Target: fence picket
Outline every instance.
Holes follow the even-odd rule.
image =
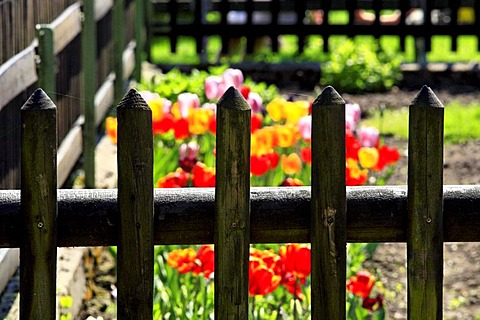
[[[312,250],[312,280],[311,284],[312,304],[312,319],[345,319],[346,250],[346,188],[345,165],[345,102],[333,87],[325,88],[313,104],[312,111],[312,165],[311,188],[311,227],[310,231]]]
[[[249,105],[239,92],[231,86],[219,101],[217,105],[216,176],[215,201],[216,208],[215,233],[214,241],[215,247],[215,319],[248,319],[248,276],[250,229],[250,129],[251,109]]]
[[[117,319],[153,319],[153,268],[154,264],[153,235],[153,143],[151,110],[136,90],[131,89],[117,107],[118,127],[118,199],[119,213],[117,275],[118,297]]]
[[[21,275],[20,296],[20,319],[56,319],[56,270],[57,248],[57,231],[56,227],[57,207],[56,155],[57,151],[56,107],[43,90],[37,89],[21,109],[21,125],[22,129],[21,142],[21,205],[23,233],[24,237],[20,252],[20,271]]]
[[[412,102],[409,109],[409,127],[408,192],[407,258],[408,270],[407,275],[408,291],[408,319],[442,319],[443,251],[443,129],[444,111],[443,106],[431,89],[424,86]]]

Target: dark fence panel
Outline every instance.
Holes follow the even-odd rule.
[[[56,101],[58,116],[57,131],[58,129],[58,143],[60,144],[63,139],[72,127],[73,124],[77,119],[81,113],[81,67],[81,37],[78,36],[62,50],[57,57],[57,67],[56,92],[51,95],[56,95]],[[46,92],[50,95],[52,93]]]
[[[23,104],[35,90],[36,85],[33,85],[22,93],[1,109],[0,116],[0,148],[2,155],[0,158],[0,189],[20,188],[20,113],[20,108]]]
[[[76,0],[4,0],[0,2],[0,64],[4,63],[8,59],[27,47],[31,43],[35,37],[35,25],[39,23],[49,23],[70,5],[76,2]]]
[[[97,36],[97,51],[96,55],[97,59],[97,66],[96,89],[97,89],[101,86],[107,76],[112,72],[114,59],[113,58],[113,47],[112,24],[112,13],[110,10],[102,19],[98,21],[96,26]]]

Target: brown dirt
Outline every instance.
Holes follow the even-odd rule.
[[[480,243],[445,243],[444,248],[444,319],[480,319],[480,247]],[[392,319],[406,319],[407,306],[406,291],[406,244],[386,243],[381,244],[371,260],[366,263],[365,267],[376,274],[385,287],[386,294],[387,318]],[[480,140],[465,143],[445,146],[444,161],[444,185],[461,184],[480,184]],[[395,90],[388,94],[373,94],[356,96],[344,95],[346,101],[359,103],[363,111],[368,112],[385,104],[386,107],[399,108],[408,106],[417,92]],[[408,171],[406,154],[408,145],[408,141],[388,138],[385,143],[398,147],[403,156],[397,165],[389,183],[393,185],[405,185]],[[457,88],[457,92],[446,90],[434,90],[441,101],[447,103],[456,100],[463,104],[480,103],[480,91],[473,91],[463,92]]]
[[[480,243],[446,243],[444,247],[444,319],[480,319],[480,252]],[[406,319],[406,244],[399,244],[388,243],[381,244],[371,260],[364,265],[371,271],[376,273],[383,284],[386,292],[387,319]],[[480,184],[480,150],[480,141],[472,141],[462,144],[445,146],[444,163],[444,184]],[[111,319],[111,315],[102,314],[110,303],[114,301],[111,297],[111,287],[104,279],[112,280],[111,256],[106,252],[92,251],[86,266],[87,272],[91,277],[89,283],[91,287],[88,292],[92,293],[85,305],[85,309],[77,319],[86,319],[88,315],[103,315],[104,319]],[[415,96],[416,92],[395,89],[388,93],[359,95],[342,95],[347,102],[359,103],[365,115],[382,105],[392,108],[398,108],[407,107]],[[480,103],[480,90],[472,91],[470,87],[466,91],[458,88],[442,89],[433,89],[440,100],[445,103],[456,100],[466,104],[473,102]],[[405,185],[407,176],[407,161],[406,152],[408,145],[407,141],[387,138],[386,143],[398,147],[403,156],[399,162],[388,184]],[[96,174],[100,177],[100,182],[115,179],[115,174],[106,170],[102,170]],[[101,148],[108,149],[105,153],[110,157],[116,152],[106,144]],[[104,260],[108,268],[97,267],[96,276],[92,274],[94,265],[101,265]],[[97,163],[106,162],[100,158]],[[98,291],[98,300],[94,297]]]

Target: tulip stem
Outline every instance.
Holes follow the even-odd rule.
[[[293,289],[294,294],[294,298],[293,313],[293,319],[296,320],[298,319],[297,304],[297,298],[298,300],[297,293],[297,288],[299,284],[298,281],[299,281],[297,276],[295,282],[294,287],[294,291]]]

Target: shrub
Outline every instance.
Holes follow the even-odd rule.
[[[389,90],[400,81],[401,77],[400,65],[401,61],[401,56],[397,53],[381,49],[377,41],[371,42],[367,41],[354,43],[354,41],[348,39],[333,49],[329,61],[323,65],[322,70],[321,85],[333,85],[337,90],[351,93],[368,92],[379,92]]]

